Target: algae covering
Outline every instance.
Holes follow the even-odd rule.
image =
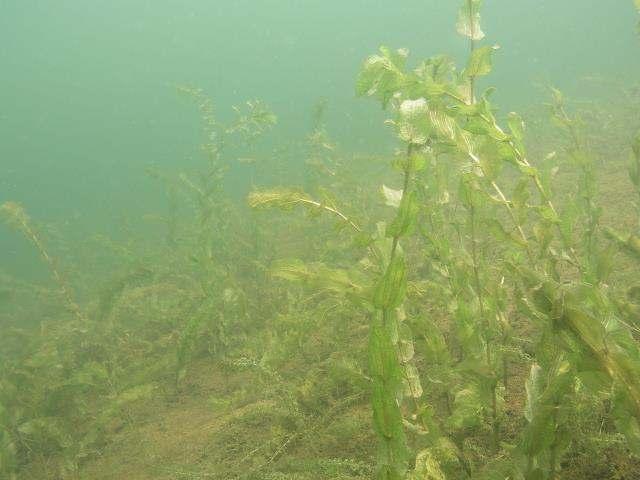
[[[640,173],[639,2],[485,2],[478,1],[336,2],[114,2],[0,3],[4,36],[2,110],[0,229],[0,479],[281,479],[480,480],[633,479],[640,477]]]

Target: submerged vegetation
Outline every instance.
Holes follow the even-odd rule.
[[[535,141],[530,140],[522,115],[497,113],[487,84],[499,46],[488,44],[481,23],[481,0],[463,0],[455,30],[469,43],[462,69],[444,54],[412,63],[407,50],[384,47],[366,59],[356,81],[356,95],[380,102],[399,147],[394,159],[343,154],[331,140],[325,122],[326,100],[316,103],[308,136],[291,148],[302,164],[298,187],[280,185],[286,165],[282,149],[266,155],[260,143],[277,124],[277,116],[261,101],[248,101],[228,123],[219,119],[212,100],[199,88],[177,88],[198,109],[202,122],[202,170],[176,173],[152,168],[148,173],[166,191],[167,209],[152,221],[165,237],[116,239],[94,237],[66,259],[47,243],[47,227],[32,220],[21,205],[9,201],[0,206],[3,222],[33,245],[52,276],[49,288],[0,276],[0,478],[361,479],[632,479],[640,469],[640,219],[640,135],[622,110],[615,138],[628,138],[628,145],[615,145],[601,132],[600,106],[580,110],[556,88],[549,88],[545,116],[536,115]],[[235,200],[227,177],[238,170],[251,178],[247,206]],[[640,106],[638,97],[625,100],[629,112]],[[611,198],[611,191],[623,192],[625,204]],[[620,150],[625,159],[601,157]],[[628,179],[617,175],[625,163]]]

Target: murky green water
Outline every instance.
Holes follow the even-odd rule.
[[[0,345],[0,479],[284,479],[481,480],[632,479],[640,469],[640,310],[638,269],[640,200],[640,86],[639,4],[630,0],[484,0],[477,42],[455,32],[460,4],[476,5],[478,0],[90,0],[0,0]],[[420,65],[421,59],[447,53],[457,68],[437,58]]]

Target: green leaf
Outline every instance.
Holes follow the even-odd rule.
[[[417,345],[427,363],[439,366],[439,370],[443,369],[450,359],[447,343],[443,334],[439,327],[429,319],[426,319],[419,324],[419,329],[421,340]]]
[[[388,103],[396,92],[400,90],[405,81],[405,64],[408,54],[407,50],[401,49],[394,51],[390,50],[388,47],[382,46],[378,55],[373,55],[367,58],[356,80],[356,92],[357,96],[367,96],[376,98],[381,101],[384,108]]]
[[[604,372],[599,370],[590,370],[584,371],[578,373],[578,378],[588,390],[595,393],[600,392],[604,392],[608,391],[611,387],[611,380],[609,376]]]
[[[395,308],[401,304],[404,299],[406,292],[406,268],[404,260],[401,255],[397,254],[388,267],[385,273],[378,283],[375,289],[373,302],[375,307],[383,310]]]
[[[615,241],[626,253],[640,260],[640,236],[632,235],[624,236],[615,230],[609,227],[605,227],[604,232],[606,236],[610,239]]]
[[[535,416],[538,399],[541,395],[541,388],[542,390],[541,381],[542,383],[541,374],[542,370],[540,366],[534,363],[531,367],[529,376],[525,383],[526,396],[526,400],[524,414],[525,417],[528,422],[532,422]]]
[[[261,190],[250,192],[247,198],[247,202],[251,208],[257,208],[272,207],[284,209],[289,209],[309,201],[310,199],[305,193],[287,189],[273,189],[269,190]]]
[[[421,79],[429,79],[439,83],[450,83],[453,77],[455,70],[455,62],[449,57],[445,55],[438,55],[422,61],[418,67],[414,71],[417,76]]]
[[[564,94],[558,89],[554,87],[550,87],[551,92],[552,96],[552,100],[554,104],[554,106],[560,106],[564,105],[565,101]]]
[[[424,98],[419,98],[415,100],[404,100],[400,105],[396,122],[389,122],[396,126],[398,137],[404,142],[408,144],[418,145],[425,144],[432,132],[432,128],[430,120],[429,109],[427,102]]]
[[[415,469],[410,476],[411,480],[447,480],[445,474],[442,470],[440,464],[431,449],[425,449],[418,453],[415,463]]]
[[[418,172],[426,169],[427,159],[424,154],[414,154],[408,159],[408,170],[411,172]]]
[[[415,398],[420,398],[423,393],[423,389],[421,383],[420,377],[417,368],[412,364],[407,364],[403,366],[404,370],[403,385],[404,389],[403,394],[404,397]]]
[[[519,163],[519,168],[520,170],[523,174],[533,178],[539,176],[539,172],[538,169],[530,165],[523,163]]]
[[[514,112],[510,112],[508,115],[508,124],[512,135],[515,139],[520,140],[524,140],[524,122],[518,114]]]
[[[385,199],[385,204],[395,208],[399,208],[401,204],[403,195],[403,191],[401,190],[392,189],[383,184],[381,188],[382,193]]]
[[[489,74],[492,69],[492,54],[499,49],[499,46],[495,45],[493,46],[486,46],[475,49],[469,59],[466,67],[463,72],[463,76],[468,78],[482,76]]]
[[[415,226],[417,215],[419,210],[419,206],[415,192],[410,192],[409,194],[403,195],[397,215],[387,229],[386,236],[394,238],[399,238],[411,233]]]
[[[495,218],[491,218],[484,220],[484,224],[488,227],[489,231],[499,240],[504,240],[512,242],[517,245],[521,247],[526,247],[527,245],[525,241],[515,232],[508,232],[507,230],[499,220]]]
[[[469,386],[456,392],[454,398],[452,415],[446,420],[450,427],[454,429],[461,429],[479,425],[482,421],[482,411],[484,407],[479,391],[476,386]]]
[[[625,437],[627,441],[627,445],[630,451],[636,455],[640,455],[640,425],[637,418],[630,415],[628,405],[624,395],[619,390],[614,396],[612,414],[615,426]]]
[[[531,369],[530,374],[525,386],[527,395],[526,399],[525,414],[528,424],[523,437],[523,446],[528,456],[533,457],[538,455],[555,444],[556,448],[561,440],[561,431],[558,425],[560,410],[567,403],[563,400],[571,388],[573,378],[569,363],[557,358],[552,367],[544,371],[539,365],[534,364]]]
[[[271,269],[271,276],[289,281],[302,282],[310,286],[319,290],[344,295],[358,295],[364,288],[353,280],[351,272],[341,269],[330,268],[320,262],[316,262],[307,264],[297,259],[281,261],[275,262]]]
[[[480,116],[473,116],[468,118],[467,122],[463,126],[464,130],[465,130],[478,135],[486,135],[498,141],[505,141],[510,137],[497,128],[496,125],[490,122],[485,118]]]

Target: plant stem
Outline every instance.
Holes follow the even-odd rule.
[[[472,0],[467,0],[467,6],[469,13],[470,24],[469,27],[471,35],[469,39],[469,46],[470,56],[472,56],[475,50],[476,46],[475,35],[476,37],[475,24],[473,17],[473,7]],[[469,75],[469,104],[476,104],[475,89],[475,75]]]
[[[484,331],[486,358],[487,366],[491,372],[494,372],[493,360],[492,355],[493,342],[490,323],[485,312],[483,291],[480,279],[478,255],[477,250],[476,217],[476,208],[472,192],[469,196],[469,206],[471,237],[471,245],[473,268],[473,272],[476,294],[479,305],[481,323],[483,326]],[[492,441],[494,449],[498,447],[498,424],[497,401],[497,382],[494,382],[491,390],[492,402],[491,410],[492,424]],[[476,38],[475,23],[473,16],[473,7],[472,0],[467,0],[467,6],[469,11],[470,27],[471,35],[469,39],[469,56],[472,57],[476,48],[475,36]],[[469,97],[471,105],[476,103],[475,86],[475,75],[469,75]],[[509,206],[508,208],[524,241],[526,242],[526,236],[516,220],[515,214]],[[496,183],[492,180],[492,187],[497,191],[507,206],[506,198]]]

